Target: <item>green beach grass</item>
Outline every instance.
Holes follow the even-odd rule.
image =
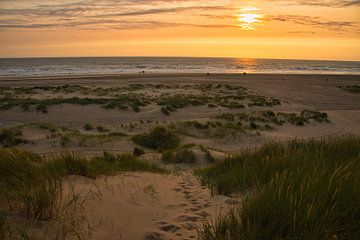
[[[176,134],[164,127],[160,126],[153,128],[149,133],[146,133],[133,136],[132,139],[135,143],[141,146],[152,149],[160,150],[166,150],[176,148],[180,143],[180,139]]]
[[[199,231],[199,240],[230,240],[241,239],[245,240],[282,239],[302,240],[329,239],[360,239],[360,137],[346,136],[321,140],[297,140],[284,143],[270,143],[254,151],[244,151],[238,155],[216,164],[208,168],[196,171],[203,184],[209,186],[214,194],[229,194],[237,193],[243,196],[242,204],[221,215],[213,222],[205,223]]]
[[[178,147],[179,148],[169,150],[162,152],[162,161],[167,164],[180,164],[178,163],[192,164],[196,162],[197,160],[192,148],[196,146],[193,144],[187,144],[189,145],[185,145]]]
[[[60,226],[70,221],[77,221],[75,224],[70,226],[75,234],[73,239],[89,239],[85,236],[79,235],[80,229],[85,226],[76,220],[74,215],[82,208],[85,201],[82,196],[78,193],[71,191],[65,197],[64,190],[63,177],[70,175],[75,175],[93,178],[106,175],[113,175],[118,174],[123,171],[144,171],[160,173],[167,173],[167,171],[154,164],[140,160],[130,153],[119,154],[115,155],[104,152],[102,156],[88,158],[81,154],[67,153],[47,158],[31,152],[13,148],[0,149],[0,237],[6,236],[10,239],[33,239],[31,238],[21,238],[22,235],[27,237],[27,231],[14,224],[8,223],[7,218],[21,218],[26,219],[32,222],[45,221],[50,222],[55,226]]]

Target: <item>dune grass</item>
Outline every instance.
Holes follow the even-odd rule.
[[[6,233],[6,229],[7,219],[5,213],[4,213],[0,211],[0,239],[5,239]]]
[[[62,177],[69,175],[77,175],[94,178],[103,175],[111,175],[116,174],[122,171],[146,171],[163,173],[167,172],[158,166],[138,159],[133,155],[128,153],[115,155],[104,152],[102,156],[95,157],[90,159],[80,154],[68,153],[49,158],[44,158],[37,154],[22,150],[21,149],[0,149],[0,200],[1,206],[7,206],[6,209],[11,212],[15,211],[27,218],[39,220],[47,220],[52,219],[58,214],[61,209],[62,199]]]
[[[138,156],[144,155],[145,153],[145,152],[142,148],[138,147],[134,147],[133,151],[133,155]]]
[[[170,163],[177,164],[182,163],[191,164],[195,163],[197,159],[191,148],[195,146],[194,144],[188,144],[190,145],[185,145],[177,148],[165,151],[162,154],[162,161],[167,164],[172,164]]]
[[[154,164],[144,161],[140,160],[133,155],[129,153],[117,154],[116,155],[104,152],[102,156],[98,156],[90,159],[86,158],[84,155],[72,153],[66,153],[55,157],[47,163],[47,169],[55,175],[61,176],[72,175],[77,175],[92,178],[103,175],[113,175],[123,171],[144,171],[164,173],[167,171],[163,169]]]
[[[20,136],[22,136],[22,132],[20,129],[16,128],[9,128],[5,129],[0,129],[0,145],[2,145],[4,147],[10,147],[15,146],[22,143],[27,143],[29,142],[25,139]]]
[[[360,93],[360,86],[358,85],[354,85],[350,86],[340,86],[339,88],[345,91],[353,93]]]
[[[63,177],[70,175],[76,175],[93,178],[105,175],[114,175],[124,171],[144,171],[160,173],[167,173],[167,171],[154,164],[147,162],[141,160],[129,153],[119,154],[110,154],[105,152],[102,156],[87,158],[84,155],[72,153],[68,153],[46,158],[34,153],[14,148],[5,148],[0,150],[0,240],[4,237],[9,237],[9,239],[33,239],[28,237],[32,236],[29,224],[24,225],[19,219],[28,219],[24,222],[35,224],[40,221],[45,224],[50,224],[57,232],[53,239],[89,239],[89,232],[86,214],[82,212],[86,198],[69,187],[69,193],[63,193],[68,190],[63,183]],[[9,222],[7,219],[13,219]]]
[[[120,110],[131,109],[135,112],[139,112],[142,107],[154,104],[160,105],[162,114],[169,115],[176,110],[192,106],[199,106],[220,107],[231,109],[237,109],[255,106],[273,106],[281,104],[280,100],[269,97],[256,94],[243,87],[235,85],[211,84],[193,84],[189,85],[171,84],[167,85],[159,84],[131,84],[121,87],[113,87],[109,88],[95,87],[90,87],[75,85],[51,86],[41,86],[12,88],[6,87],[0,89],[0,110],[7,110],[16,107],[21,107],[25,112],[33,108],[38,112],[47,113],[49,106],[64,104],[87,105],[99,105],[106,109],[118,109]],[[40,99],[32,95],[41,93],[52,94],[64,94],[64,96]],[[145,92],[154,92],[159,93],[154,96]],[[181,94],[178,90],[189,92],[188,94]],[[80,97],[74,97],[74,93],[78,93]]]
[[[51,106],[65,104],[70,104],[83,106],[88,105],[100,105],[106,109],[113,109],[118,108],[119,110],[123,110],[131,107],[134,112],[139,112],[141,107],[147,105],[140,95],[135,95],[131,94],[125,95],[117,95],[116,98],[88,98],[90,97],[82,98],[77,97],[65,98],[51,98],[45,99],[23,98],[18,98],[8,97],[0,98],[0,110],[6,110],[16,106],[21,107],[24,111],[28,110],[30,106],[35,106],[36,111],[44,113],[48,113],[48,107]]]
[[[10,210],[15,209],[20,212],[28,218],[33,218],[41,220],[46,220],[51,219],[59,208],[62,188],[60,179],[53,176],[46,171],[42,159],[39,155],[24,151],[15,149],[2,149],[0,152],[0,200],[6,202]]]
[[[265,130],[271,130],[276,126],[280,126],[286,123],[299,126],[303,126],[312,122],[324,123],[325,122],[330,122],[327,113],[323,112],[307,110],[303,110],[302,112],[298,113],[284,112],[280,112],[276,113],[272,111],[257,111],[249,113],[226,113],[219,115],[215,116],[216,119],[226,122],[229,126],[236,126],[238,125],[243,126],[243,129],[254,130],[252,129]]]
[[[180,139],[176,134],[164,127],[160,126],[153,128],[149,133],[146,133],[133,136],[132,139],[135,143],[141,146],[152,149],[160,150],[166,150],[176,148],[180,143]]]
[[[323,140],[293,141],[281,144],[277,143],[270,143],[255,151],[245,151],[233,158],[228,159],[209,168],[197,171],[202,182],[210,187],[214,193],[224,194],[241,193],[244,197],[242,205],[231,209],[212,223],[206,223],[199,232],[199,239],[205,240],[222,239],[249,239],[253,240],[262,239],[311,239],[359,239],[360,235],[360,137],[346,136]]]

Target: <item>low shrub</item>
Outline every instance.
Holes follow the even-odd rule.
[[[8,209],[15,209],[21,213],[26,217],[41,220],[46,220],[50,219],[56,215],[60,208],[62,191],[62,185],[60,179],[56,178],[43,168],[44,164],[42,159],[39,155],[20,150],[11,149],[0,150],[0,199],[8,203]]]
[[[180,139],[177,135],[166,128],[161,126],[159,126],[154,128],[151,132],[143,134],[141,134],[133,136],[132,140],[137,144],[147,148],[161,150],[165,150],[175,148],[179,145],[180,141]]]
[[[87,131],[93,130],[94,129],[93,125],[89,124],[91,123],[87,123],[84,125],[84,129]]]
[[[162,153],[162,160],[163,162],[168,164],[172,163],[174,164],[183,163],[187,163],[191,164],[196,162],[196,157],[192,150],[187,147],[180,147],[179,149],[169,150]]]
[[[133,151],[133,154],[136,156],[140,156],[145,154],[145,151],[142,149],[138,147],[135,147]]]
[[[104,152],[102,156],[100,156],[89,159],[84,156],[80,154],[72,153],[68,153],[57,156],[53,159],[47,163],[47,169],[55,175],[59,176],[74,175],[78,175],[87,177],[91,178],[95,178],[100,175],[112,175],[118,173],[122,171],[139,171],[162,172],[167,172],[161,168],[156,165],[137,159],[134,155],[129,153],[119,154],[114,155],[107,152]]]
[[[26,143],[30,142],[25,139],[21,138],[22,134],[22,131],[19,129],[14,128],[10,128],[8,129],[4,129],[0,130],[0,144],[4,146],[5,147],[10,147],[15,146],[22,143]]]
[[[356,85],[351,85],[353,86],[340,86],[339,88],[345,91],[353,93],[360,93],[360,86]]]

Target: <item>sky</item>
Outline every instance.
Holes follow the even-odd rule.
[[[90,56],[178,56],[211,57],[262,58],[293,59],[356,60],[360,60],[360,0],[248,0],[241,1],[227,0],[63,0],[0,0],[0,57],[67,57]]]

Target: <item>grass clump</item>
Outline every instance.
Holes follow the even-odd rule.
[[[139,112],[141,106],[146,106],[146,101],[143,100],[141,96],[129,94],[130,95],[117,95],[116,98],[81,98],[77,97],[65,98],[53,98],[43,99],[21,98],[14,98],[6,97],[0,99],[1,104],[0,106],[0,110],[7,110],[13,107],[17,106],[21,107],[24,111],[29,109],[30,106],[35,106],[37,112],[48,113],[48,107],[51,106],[65,104],[71,104],[83,106],[88,105],[100,105],[106,109],[113,109],[118,108],[119,110],[123,110],[131,107],[135,112]]]
[[[21,138],[22,134],[22,132],[20,129],[14,128],[10,128],[6,129],[1,129],[0,132],[0,144],[4,147],[10,147],[15,146],[22,143],[27,143],[29,142],[25,139]]]
[[[251,95],[250,98],[251,102],[247,105],[250,107],[255,106],[274,106],[281,105],[281,101],[279,100],[274,98],[257,95]]]
[[[305,110],[304,109],[301,113],[301,116],[306,119],[308,120],[312,120],[318,122],[329,122],[327,113],[315,111]]]
[[[154,164],[139,160],[133,155],[129,153],[119,154],[110,154],[105,152],[102,156],[90,158],[80,154],[70,153],[60,155],[50,158],[46,158],[28,151],[6,148],[8,149],[0,149],[0,237],[11,234],[10,239],[29,239],[28,229],[33,227],[17,225],[17,219],[27,219],[36,225],[37,221],[42,221],[41,223],[48,224],[55,228],[56,232],[56,239],[62,239],[66,236],[72,239],[89,239],[89,236],[85,237],[91,229],[85,229],[86,215],[81,215],[81,212],[84,207],[85,197],[78,193],[77,194],[71,186],[68,193],[64,195],[63,177],[69,175],[79,175],[94,178],[98,176],[116,174],[122,171],[146,171],[162,173],[168,172]],[[17,235],[24,237],[17,238]]]
[[[203,183],[211,187],[214,193],[230,194],[236,192],[242,193],[244,197],[242,206],[233,208],[213,223],[205,223],[199,234],[199,239],[242,239],[246,240],[269,239],[279,240],[284,239],[358,239],[360,235],[360,210],[359,206],[360,198],[360,137],[346,136],[321,140],[293,141],[286,143],[271,143],[255,151],[245,151],[234,158],[230,158],[209,168],[197,172]]]
[[[353,93],[360,93],[360,86],[356,85],[351,85],[353,86],[340,86],[339,88],[345,91]]]
[[[57,214],[60,209],[62,190],[62,184],[60,180],[49,173],[44,167],[42,159],[39,155],[24,151],[13,149],[2,149],[0,153],[0,200],[6,203],[7,207],[10,211],[14,210],[25,216],[27,218],[31,218],[39,220],[47,220],[51,219]]]
[[[142,148],[136,147],[135,147],[133,151],[133,154],[136,156],[140,156],[145,154],[145,152]]]
[[[183,163],[192,164],[196,162],[196,157],[191,148],[194,145],[186,145],[176,149],[165,151],[162,154],[162,160],[164,163],[171,164],[169,163],[176,164]]]
[[[87,122],[84,126],[84,128],[86,131],[90,131],[94,129],[94,126],[92,124],[88,123]]]
[[[0,239],[5,239],[5,237],[7,233],[7,219],[6,214],[0,211]]]
[[[281,112],[275,113],[272,111],[257,111],[249,113],[226,113],[219,115],[215,116],[215,118],[222,121],[222,123],[227,123],[224,125],[235,129],[241,126],[250,130],[272,130],[276,126],[280,126],[286,123],[299,126],[303,126],[312,122],[317,122],[321,123],[326,122],[330,122],[327,113],[307,110],[303,110],[302,112],[298,113]],[[238,123],[235,125],[232,123]]]
[[[151,132],[137,135],[133,136],[132,140],[137,144],[147,148],[161,150],[166,150],[170,149],[175,148],[180,144],[180,139],[176,134],[164,127],[160,126],[154,128]]]
[[[73,175],[77,175],[91,178],[95,178],[102,175],[113,175],[120,172],[125,171],[138,171],[161,172],[165,172],[165,170],[155,165],[139,159],[134,155],[129,153],[117,154],[112,154],[104,152],[102,156],[95,157],[90,159],[86,158],[84,155],[73,153],[67,153],[57,156],[52,160],[48,162],[47,167],[54,175],[62,176]]]
[[[167,107],[161,107],[161,112],[164,114],[168,116],[169,114],[170,116],[170,112]]]
[[[161,110],[165,115],[169,115],[170,113],[175,111],[178,109],[184,108],[188,106],[202,106],[206,105],[209,101],[209,98],[204,96],[190,95],[186,95],[176,94],[178,95],[166,96],[161,96],[157,102],[158,105],[162,106]]]

